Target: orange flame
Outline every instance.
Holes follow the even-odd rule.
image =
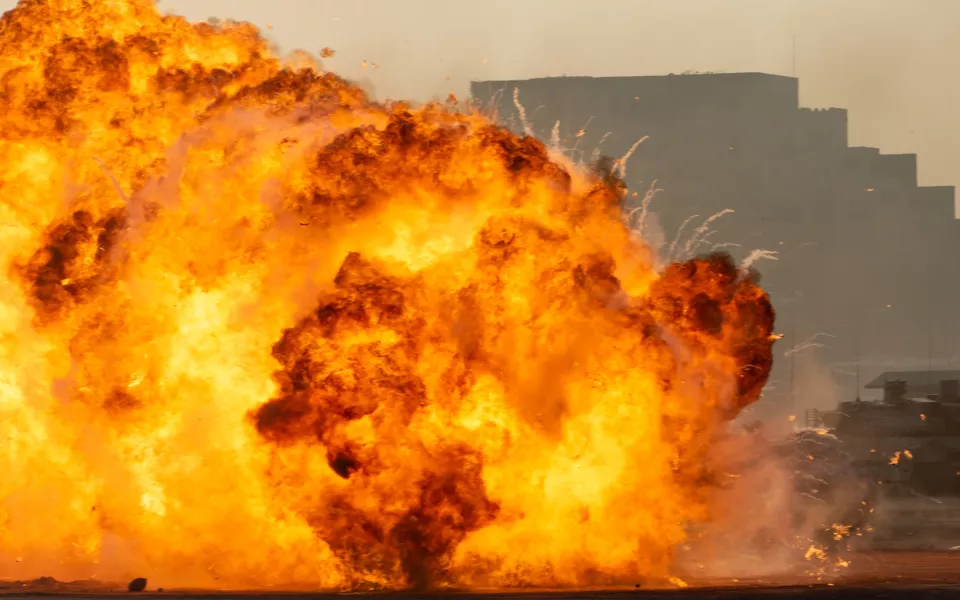
[[[724,476],[711,462],[711,442],[723,421],[757,398],[770,370],[773,314],[765,293],[724,256],[705,257],[653,272],[650,253],[620,219],[621,183],[597,179],[549,154],[543,145],[446,106],[373,105],[358,88],[313,66],[290,66],[273,55],[252,25],[196,23],[158,14],[151,0],[25,0],[0,21],[2,199],[0,208],[0,429],[0,577],[115,578],[145,574],[168,585],[353,587],[567,585],[672,580],[670,554],[690,523],[708,519],[711,482]]]

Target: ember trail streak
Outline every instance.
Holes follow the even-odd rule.
[[[773,311],[763,291],[719,254],[654,271],[650,252],[622,225],[619,183],[561,163],[532,138],[518,138],[478,116],[439,106],[375,105],[355,87],[316,65],[290,65],[273,56],[253,26],[195,24],[158,14],[150,0],[26,0],[0,20],[0,224],[0,525],[0,577],[110,578],[147,574],[170,585],[469,586],[604,584],[670,577],[670,552],[691,522],[710,519],[711,444],[724,422],[757,397],[771,366]]]

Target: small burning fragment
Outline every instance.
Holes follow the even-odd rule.
[[[847,537],[851,536],[850,535],[851,525],[833,524],[831,527],[833,531],[833,539],[836,541],[840,541]]]
[[[890,459],[889,464],[894,465],[899,465],[901,458],[912,459],[913,457],[912,453],[908,450],[904,450],[902,451],[896,451],[894,455]]]

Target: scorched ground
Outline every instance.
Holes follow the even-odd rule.
[[[705,257],[655,271],[650,251],[621,220],[622,184],[567,165],[534,139],[516,137],[477,114],[440,105],[373,104],[360,90],[302,56],[280,60],[250,24],[196,24],[159,14],[150,0],[24,0],[0,22],[0,416],[0,577],[114,578],[143,574],[170,585],[355,587],[631,584],[671,577],[671,553],[691,523],[710,519],[714,473],[711,448],[725,421],[757,398],[770,370],[773,312],[764,292],[724,256]]]

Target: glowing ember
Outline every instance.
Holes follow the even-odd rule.
[[[151,0],[26,0],[0,22],[2,201],[0,205],[0,420],[0,577],[124,578],[142,574],[168,585],[262,586],[561,585],[657,580],[682,584],[670,570],[670,555],[690,523],[709,519],[711,482],[727,480],[709,452],[723,421],[757,398],[770,370],[773,312],[763,291],[721,255],[652,270],[650,252],[623,226],[618,205],[624,190],[613,178],[597,179],[555,159],[534,139],[515,137],[481,117],[438,106],[373,105],[358,88],[308,65],[284,66],[249,24],[198,24],[158,14]]]

